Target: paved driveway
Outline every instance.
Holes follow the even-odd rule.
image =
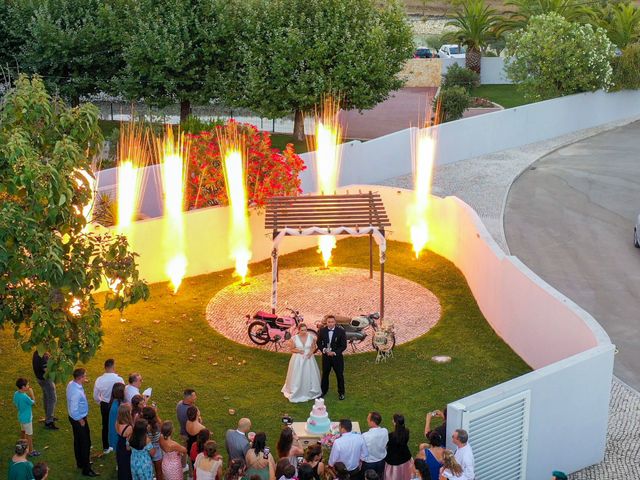
[[[606,330],[620,351],[616,356],[614,371],[617,376],[635,388],[640,390],[640,250],[633,247],[632,239],[634,221],[640,209],[640,121],[562,148],[537,162],[514,183],[508,197],[504,220],[506,238],[510,251],[544,279],[593,315]]]

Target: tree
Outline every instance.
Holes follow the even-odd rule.
[[[538,100],[600,89],[606,89],[611,86],[612,68],[610,63],[614,52],[614,48],[603,29],[595,29],[590,25],[581,25],[570,22],[556,13],[531,17],[527,29],[515,32],[508,37],[507,49],[511,56],[506,66],[507,76],[520,85],[528,99]]]
[[[508,11],[506,15],[502,20],[499,33],[524,29],[532,17],[551,13],[555,13],[565,18],[570,21],[580,21],[585,20],[587,16],[587,12],[584,6],[585,2],[578,0],[507,0],[504,4],[513,9]]]
[[[304,139],[303,112],[313,110],[329,93],[340,97],[342,108],[367,109],[386,99],[389,93],[401,87],[403,82],[397,75],[413,52],[412,34],[404,12],[398,3],[390,2],[379,8],[376,0],[256,0],[247,3],[245,17],[250,19],[238,39],[236,68],[228,70],[230,75],[223,91],[224,100],[231,105],[249,108],[265,116],[274,118],[294,113],[294,137]]]
[[[29,0],[2,0],[0,3],[0,68],[7,70],[6,74],[13,75],[17,75],[20,51],[26,40],[28,26],[36,8],[36,2]]]
[[[227,54],[219,48],[217,41],[225,34],[233,36],[233,32],[219,30],[219,13],[224,7],[224,1],[188,0],[144,0],[131,10],[130,16],[137,19],[134,28],[127,34],[124,55],[126,66],[121,77],[121,87],[125,95],[132,100],[142,99],[149,104],[162,107],[176,102],[180,103],[180,118],[182,122],[189,116],[192,102],[206,102],[215,96],[215,83],[218,78],[216,69],[224,67]]]
[[[629,44],[640,41],[640,10],[636,5],[630,3],[621,3],[591,8],[588,11],[593,25],[602,28],[606,31],[609,38],[615,46],[622,50],[626,48]]]
[[[481,65],[482,51],[490,41],[496,39],[496,28],[499,22],[499,17],[495,10],[486,5],[485,0],[467,0],[462,3],[462,9],[456,12],[453,19],[446,24],[456,29],[446,34],[448,40],[467,47],[465,58],[465,63],[466,67],[479,74],[481,70]]]
[[[53,356],[47,372],[53,381],[62,381],[78,361],[87,361],[101,345],[101,313],[93,294],[106,278],[114,288],[106,297],[105,308],[122,308],[149,296],[148,286],[138,278],[135,254],[129,251],[126,237],[87,232],[83,209],[91,202],[90,159],[99,149],[102,141],[95,106],[88,104],[69,110],[61,100],[51,99],[39,77],[29,78],[21,74],[16,83],[16,87],[6,95],[0,105],[0,327],[13,327],[15,336],[24,350],[50,351]]]
[[[97,93],[102,90],[112,91],[112,79],[124,66],[122,58],[122,42],[123,32],[127,30],[128,17],[123,14],[125,5],[124,0],[44,0],[35,10],[27,25],[27,34],[19,55],[21,70],[42,76],[48,89],[58,93],[77,107],[81,96]]]

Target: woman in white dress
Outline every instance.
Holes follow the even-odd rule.
[[[321,395],[320,380],[320,371],[314,356],[314,352],[316,348],[316,337],[308,331],[305,323],[300,323],[298,334],[291,339],[292,345],[292,355],[289,363],[287,375],[285,383],[281,391],[290,402],[294,403],[303,402],[316,398]]]

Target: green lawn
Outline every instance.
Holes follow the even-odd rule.
[[[506,108],[511,108],[527,104],[532,102],[526,100],[521,92],[516,85],[486,84],[472,89],[471,94],[472,96],[485,98]]]
[[[205,423],[221,445],[225,429],[233,427],[240,416],[252,418],[255,431],[265,430],[273,452],[279,430],[281,414],[288,413],[298,421],[306,420],[311,404],[289,404],[280,392],[287,370],[288,355],[244,347],[228,340],[211,329],[204,318],[206,304],[217,291],[234,281],[231,270],[185,279],[177,296],[170,295],[166,284],[153,284],[151,301],[130,307],[125,313],[126,323],[121,323],[113,311],[103,315],[104,343],[98,355],[86,365],[91,379],[87,392],[90,398],[94,379],[101,373],[103,360],[110,357],[116,358],[118,372],[124,376],[133,371],[142,373],[145,387],[152,386],[161,417],[176,422],[175,405],[185,387],[195,387]],[[428,251],[417,261],[408,244],[389,242],[387,272],[405,277],[430,289],[441,300],[442,319],[429,333],[396,349],[394,359],[376,366],[373,352],[346,357],[347,399],[341,402],[336,399],[335,376],[332,381],[326,403],[332,421],[348,416],[364,425],[368,411],[375,409],[381,412],[387,427],[394,412],[404,412],[411,432],[411,446],[414,451],[421,439],[425,413],[449,402],[528,372],[530,368],[495,334],[483,318],[462,275],[450,262]],[[11,402],[16,376],[26,376],[32,379],[31,356],[18,347],[10,331],[0,331],[1,367],[0,426],[1,458],[8,459],[19,433],[15,410]],[[64,386],[59,385],[57,414],[61,430],[56,432],[44,430],[42,424],[35,425],[35,445],[52,468],[52,479],[82,478],[74,468],[71,431],[66,414]],[[368,268],[368,239],[349,239],[339,242],[333,264]],[[318,265],[319,257],[314,248],[281,257],[281,268]],[[90,422],[94,447],[100,449],[99,407],[90,400]],[[96,459],[94,467],[106,479],[115,478],[114,455]],[[453,357],[451,364],[434,364],[428,359],[435,354]],[[250,265],[252,274],[270,271],[270,262]],[[33,381],[37,401],[42,397],[39,386]],[[237,312],[237,321],[243,324],[245,312]],[[41,418],[42,410],[38,404],[33,418]],[[230,407],[237,411],[233,417],[228,412]]]

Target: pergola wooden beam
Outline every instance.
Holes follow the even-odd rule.
[[[379,193],[370,191],[366,193],[330,195],[309,195],[294,197],[273,197],[266,200],[265,229],[272,231],[274,242],[272,257],[272,310],[274,314],[277,295],[277,280],[278,254],[275,242],[281,232],[285,232],[285,235],[299,234],[310,235],[332,235],[331,229],[338,230],[337,235],[351,235],[370,234],[370,278],[373,278],[373,233],[377,235],[376,241],[382,241],[380,260],[381,283],[380,288],[380,316],[384,318],[384,267],[386,243],[384,239],[385,229],[391,225]]]

